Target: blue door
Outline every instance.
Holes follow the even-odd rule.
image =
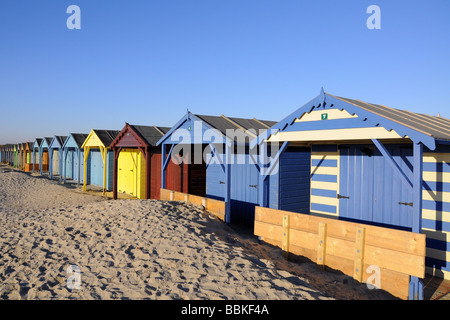
[[[217,200],[224,201],[225,197],[225,189],[226,177],[223,165],[216,163],[207,164],[206,171],[206,197]]]
[[[255,206],[258,205],[258,186],[259,172],[257,168],[250,160],[250,156],[247,154],[234,156],[235,163],[231,165],[231,198],[230,205],[231,211],[230,218],[230,222],[247,226],[253,226],[254,218]]]
[[[230,207],[230,223],[234,224],[238,224],[246,226],[253,226],[255,206],[258,205],[258,184],[259,172],[256,166],[251,162],[248,154],[239,154],[234,156],[231,166]],[[221,164],[215,163],[211,163],[207,165],[206,174],[206,197],[224,201],[226,189],[226,180],[225,169]]]
[[[90,160],[91,165],[90,172],[91,172],[90,179],[90,184],[98,186],[103,187],[103,162],[101,154],[102,153],[98,150],[91,150],[90,152],[91,162]]]
[[[379,225],[383,225],[408,229],[412,227],[412,192],[403,182],[376,147],[372,145],[352,145],[350,146],[340,146],[340,166],[339,189],[339,217],[350,220],[368,222]],[[394,145],[384,145],[393,158],[410,180],[412,180],[412,147],[398,144]]]
[[[66,176],[66,179],[70,179],[69,180],[73,179],[73,163],[74,151],[70,149],[67,152],[66,163],[65,161],[66,168],[65,172]]]

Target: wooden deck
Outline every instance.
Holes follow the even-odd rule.
[[[441,278],[427,276],[424,280],[424,300],[450,300],[450,280],[445,280]]]

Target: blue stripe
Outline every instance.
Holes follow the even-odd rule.
[[[444,251],[450,251],[450,244],[449,242],[435,239],[432,239],[427,237],[426,240],[426,247],[438,250]]]
[[[429,267],[433,267],[433,268],[444,271],[450,271],[450,264],[449,262],[433,258],[427,257],[425,257],[425,265]]]
[[[317,174],[312,174],[311,179],[313,181],[331,182],[337,182],[337,175],[318,174]]]
[[[423,181],[423,188],[426,190],[431,191],[450,192],[450,183],[446,182],[435,182]]]
[[[312,159],[312,166],[330,167],[337,167],[337,160],[318,159]]]
[[[440,211],[450,212],[450,203],[446,202],[437,201],[429,200],[423,200],[423,209],[427,209],[431,210]]]
[[[450,153],[450,145],[444,144],[438,144],[435,150],[429,150],[428,148],[424,148],[424,155],[429,152],[434,153]]]
[[[332,198],[336,198],[337,194],[338,193],[334,190],[330,190],[320,189],[312,188],[311,191],[311,195],[318,196],[328,197]]]
[[[345,129],[354,128],[360,128],[373,127],[374,124],[364,120],[360,118],[348,118],[346,119],[340,119],[316,121],[295,122],[282,131],[287,132],[299,131],[320,130]]]
[[[323,204],[311,203],[311,210],[314,211],[314,210],[327,212],[330,213],[336,213],[336,206],[328,205]]]
[[[450,163],[444,162],[424,162],[423,165],[423,171],[436,172],[450,172]]]
[[[442,221],[438,220],[422,219],[422,227],[425,228],[434,230],[439,231],[446,231],[450,232],[450,222]]]

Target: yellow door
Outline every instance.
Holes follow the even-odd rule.
[[[122,149],[119,154],[118,161],[118,192],[122,193],[126,193],[131,195],[140,199],[145,199],[145,160],[142,154],[139,150],[133,149]]]
[[[134,179],[135,181],[135,166],[133,156],[133,150],[129,149],[122,149],[119,154],[118,161],[118,191],[121,193],[126,193],[135,196]]]

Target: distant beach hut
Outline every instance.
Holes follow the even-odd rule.
[[[65,184],[67,179],[77,181],[77,186],[79,186],[80,182],[83,182],[83,162],[84,152],[81,146],[88,136],[88,134],[74,133],[70,133],[68,137],[65,141],[62,147],[63,151],[63,160],[62,158],[63,166],[63,180]]]
[[[84,173],[83,178],[83,191],[86,191],[87,179],[88,159],[90,164],[90,184],[93,185],[103,187],[103,195],[106,195],[106,191],[111,191],[113,187],[113,152],[109,150],[109,146],[119,133],[121,131],[115,130],[102,130],[92,129],[90,133],[81,146],[84,151],[84,159],[83,169]]]
[[[17,168],[19,167],[19,156],[20,148],[20,144],[14,144],[14,167]]]
[[[8,164],[11,166],[15,165],[14,164],[14,144],[9,144],[8,147]]]
[[[113,196],[116,200],[118,192],[125,193],[141,199],[160,199],[161,177],[161,148],[156,146],[157,141],[162,138],[171,128],[166,127],[133,125],[126,123],[124,127],[113,141],[110,146],[114,153],[113,180]]]
[[[40,167],[39,165],[41,175],[45,172],[49,172],[49,155],[48,148],[52,140],[52,137],[44,137],[42,140],[39,150],[39,161]]]
[[[18,165],[17,167],[22,170],[23,170],[24,166],[24,162],[23,157],[25,149],[25,143],[21,143],[19,144],[18,153]]]
[[[9,164],[9,154],[10,144],[7,144],[3,146],[3,162],[7,164]]]
[[[33,143],[31,142],[27,142],[24,144],[23,161],[24,161],[23,170],[26,172],[30,172],[34,171],[34,164],[32,160],[32,153]]]
[[[39,170],[40,163],[39,160],[39,151],[40,145],[42,142],[42,138],[36,138],[33,143],[32,146],[32,159],[33,167],[32,172]]]
[[[8,144],[4,145],[3,144],[2,151],[2,162],[8,164],[9,164],[9,151],[10,145]]]
[[[51,141],[48,148],[49,150],[49,167],[50,179],[53,179],[54,174],[55,175],[59,175],[61,181],[62,167],[62,146],[67,138],[67,136],[54,136]]]

